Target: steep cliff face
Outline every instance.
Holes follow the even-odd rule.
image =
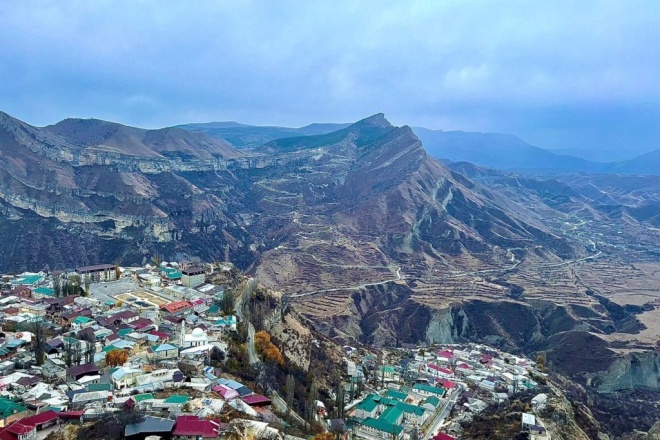
[[[660,390],[660,351],[651,352],[632,352],[618,357],[605,371],[595,374],[589,378],[589,384],[601,392],[610,392],[641,388],[641,389]]]

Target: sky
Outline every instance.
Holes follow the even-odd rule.
[[[622,156],[660,148],[660,49],[660,1],[639,1],[484,1],[284,1],[111,1],[23,0],[0,2],[0,110],[34,125],[49,125],[67,117],[100,118],[149,129],[192,122],[231,121],[260,125],[302,126],[314,122],[352,122],[382,111],[394,125],[422,126],[433,129],[512,133],[542,148],[611,151]]]

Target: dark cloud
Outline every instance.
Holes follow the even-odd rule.
[[[44,125],[69,116],[98,117],[140,126],[155,127],[194,121],[231,120],[260,124],[303,125],[316,121],[351,121],[382,110],[396,124],[422,125],[432,128],[511,132],[541,146],[556,148],[620,148],[648,150],[658,147],[659,130],[653,127],[660,108],[660,86],[656,78],[660,65],[658,18],[660,3],[607,1],[497,2],[465,1],[369,2],[179,2],[175,1],[69,2],[51,0],[0,3],[0,108],[32,123]]]

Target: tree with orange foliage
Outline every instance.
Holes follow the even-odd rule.
[[[263,351],[268,345],[271,341],[270,335],[264,330],[257,332],[254,337],[256,347],[259,351]]]
[[[255,345],[258,352],[263,355],[264,359],[268,361],[274,362],[283,365],[284,363],[284,359],[278,347],[272,342],[269,334],[266,331],[262,330],[255,334]]]
[[[313,440],[335,440],[335,435],[329,432],[323,432],[316,434],[313,438]]]
[[[121,349],[114,349],[106,354],[106,364],[113,367],[122,365],[127,362],[128,358],[128,353]]]

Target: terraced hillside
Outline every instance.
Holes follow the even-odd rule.
[[[657,222],[660,189],[653,177],[533,176],[498,172],[466,164],[453,164],[450,169],[429,156],[409,127],[393,127],[381,113],[330,133],[275,140],[249,151],[238,151],[226,142],[178,129],[143,130],[95,120],[71,120],[39,129],[0,113],[0,271],[18,271],[43,267],[60,268],[103,262],[137,263],[157,252],[171,259],[183,254],[209,260],[229,259],[253,273],[266,286],[284,290],[293,306],[329,337],[382,344],[425,341],[482,340],[519,350],[555,350],[558,334],[592,335],[602,342],[614,360],[634,350],[651,350],[658,338],[657,323],[660,240]]]

